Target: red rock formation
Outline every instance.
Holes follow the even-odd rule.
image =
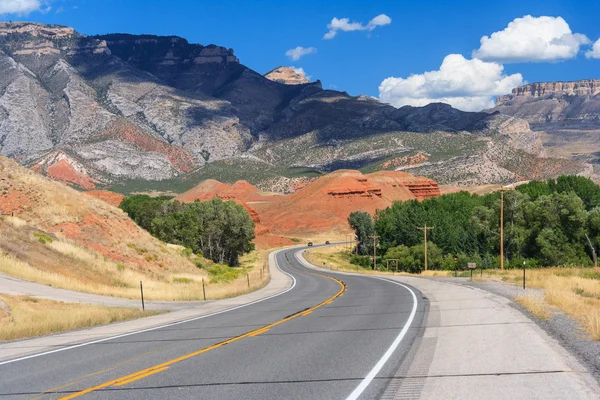
[[[72,165],[68,163],[64,158],[56,163],[49,166],[46,171],[48,176],[58,181],[71,185],[75,185],[87,190],[94,189],[97,181],[75,170]]]
[[[230,186],[213,180],[206,181],[176,198],[181,201],[208,200],[214,197],[236,201],[247,209],[256,226],[255,232],[257,236],[268,234],[292,236],[335,231],[342,233],[348,231],[347,218],[352,211],[365,211],[371,213],[389,206],[395,201],[410,200],[418,200],[441,195],[437,183],[429,179],[395,171],[385,171],[364,175],[360,171],[342,170],[327,175],[313,181],[304,187],[289,195],[269,196],[259,192],[257,188],[244,181],[239,181]]]

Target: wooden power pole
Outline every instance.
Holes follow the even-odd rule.
[[[501,193],[500,214],[500,266],[501,270],[504,270],[504,234],[503,230],[504,210],[504,191],[511,190],[507,188],[502,188],[500,189]]]
[[[427,254],[427,231],[434,228],[435,227],[429,227],[426,225],[422,227],[417,227],[417,229],[423,230],[424,234],[424,269],[427,270],[428,270]]]
[[[369,237],[372,238],[374,242],[373,244],[374,246],[374,270],[377,270],[376,265],[377,260],[376,257],[377,237],[378,239],[379,237],[378,235],[374,235]]]

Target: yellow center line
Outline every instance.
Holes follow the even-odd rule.
[[[168,366],[162,368],[146,372],[146,373],[139,375],[133,377],[127,380],[121,381],[118,383],[114,385],[116,386],[121,386],[135,381],[143,378],[163,371],[169,368]]]
[[[72,381],[66,384],[48,389],[40,393],[42,395],[30,400],[40,400],[47,394],[56,393],[57,391],[80,383],[86,379],[94,376],[100,374],[110,371],[120,366],[134,362],[144,357],[159,351],[163,351],[169,348],[176,346],[176,344],[170,344],[147,352],[140,355],[136,357],[116,363],[112,365],[105,369],[84,375],[80,378],[74,381]]]
[[[345,284],[341,281],[333,277],[319,274],[315,274],[333,280],[338,283],[341,287],[340,291],[333,296],[317,305],[260,328],[254,330],[216,344],[162,363],[146,369],[88,388],[61,398],[60,400],[68,400],[111,386],[120,386],[166,370],[170,366],[174,364],[188,359],[209,351],[237,341],[243,338],[257,336],[269,330],[269,329],[301,316],[309,314],[313,311],[325,305],[329,304],[338,297],[342,295],[346,288]]]

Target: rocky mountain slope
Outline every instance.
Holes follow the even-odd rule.
[[[203,178],[218,178],[228,183],[244,178],[264,189],[293,187],[299,180],[339,168],[359,168],[365,170],[412,168],[444,183],[471,184],[550,176],[560,173],[590,173],[589,166],[583,163],[541,158],[543,150],[539,134],[531,131],[526,121],[497,113],[466,113],[442,104],[397,109],[364,96],[353,97],[344,92],[323,90],[320,82],[291,84],[274,81],[240,64],[232,49],[211,45],[191,44],[181,37],[119,34],[86,37],[67,27],[22,23],[0,23],[0,121],[0,153],[56,179],[86,189],[111,185],[126,191],[132,187],[189,188]]]
[[[529,122],[533,130],[539,132],[549,155],[566,157],[600,165],[600,98],[600,80],[593,79],[579,81],[534,83],[513,89],[512,94],[498,98],[496,107],[489,111],[494,112],[498,111],[504,114],[520,118]]]

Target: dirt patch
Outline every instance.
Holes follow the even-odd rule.
[[[26,211],[31,205],[30,199],[24,192],[10,188],[9,188],[0,192],[0,214],[10,214],[19,215]]]
[[[98,198],[115,207],[118,207],[124,198],[124,196],[113,192],[100,190],[93,190],[85,192],[88,195]]]
[[[266,234],[268,235],[261,235],[256,237],[254,241],[255,245],[258,250],[270,249],[273,248],[289,246],[294,245],[298,243],[289,238],[281,236]]]

